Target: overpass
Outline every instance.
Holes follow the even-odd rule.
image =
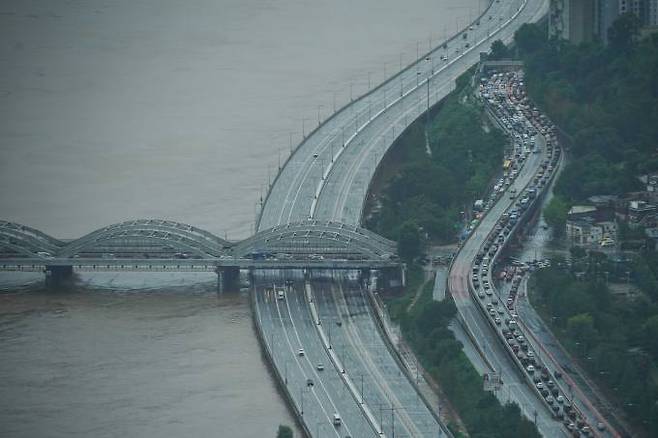
[[[367,304],[379,284],[352,285],[338,278],[333,284],[307,282],[304,286],[291,286],[286,292],[285,303],[267,299],[267,294],[255,294],[254,304],[261,340],[293,408],[308,431],[323,423],[332,428],[331,413],[352,414],[346,422],[352,426],[352,436],[451,436],[436,413],[441,409],[419,395],[418,382],[387,342],[387,338]],[[480,52],[488,50],[496,38],[510,43],[515,31],[524,23],[538,21],[548,10],[548,0],[494,0],[483,13],[458,34],[436,46],[383,83],[339,110],[302,140],[288,159],[269,188],[257,221],[257,230],[271,229],[288,223],[319,220],[359,226],[371,179],[385,154],[407,127],[450,93],[455,88],[455,79],[480,60]],[[297,357],[297,346],[303,346],[313,362],[332,363],[320,374]],[[304,395],[306,379],[322,381],[313,387],[314,400]],[[341,338],[340,358],[335,357],[331,339]],[[294,379],[288,379],[292,362],[299,365]],[[259,286],[266,291],[276,285],[276,278],[269,278],[272,283]]]
[[[263,274],[281,269],[400,269],[393,243],[360,227],[363,208],[372,176],[388,149],[409,124],[453,91],[455,79],[480,60],[480,51],[487,51],[495,38],[508,42],[523,23],[536,21],[547,12],[548,0],[495,0],[468,28],[440,44],[370,92],[342,108],[307,136],[291,155],[269,189],[259,215],[256,235],[241,242],[229,242],[193,227],[169,221],[143,220],[111,225],[70,242],[59,241],[31,228],[7,222],[0,223],[0,270],[39,269],[68,276],[69,271],[102,269],[145,270],[213,270],[232,279],[237,269],[252,269]],[[283,300],[272,292],[282,290],[280,278],[263,276],[253,288],[260,293],[253,294],[256,321],[261,341],[290,402],[307,433],[325,426],[340,436],[331,416],[336,413],[344,417],[343,431],[355,436],[450,436],[434,408],[420,394],[410,374],[390,346],[369,307],[370,294],[382,284],[380,275],[359,284],[340,280],[319,286],[309,281],[288,285]],[[298,354],[302,344],[308,355]]]
[[[307,221],[282,225],[258,232],[254,236],[239,242],[230,242],[193,226],[172,221],[155,219],[145,219],[122,222],[98,229],[80,238],[67,242],[56,239],[30,227],[6,221],[0,221],[0,271],[43,271],[57,280],[69,277],[74,271],[212,271],[218,273],[220,289],[235,287],[240,270],[362,270],[377,269],[402,274],[394,243],[363,228],[330,221]]]

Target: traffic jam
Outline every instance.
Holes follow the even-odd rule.
[[[486,213],[502,195],[514,201],[501,217],[483,243],[472,265],[471,293],[516,364],[557,421],[561,421],[570,434],[575,437],[593,436],[605,426],[599,422],[594,431],[582,414],[572,402],[563,389],[562,375],[556,370],[551,370],[533,349],[518,322],[518,316],[514,309],[517,291],[526,267],[521,264],[504,268],[494,279],[493,267],[504,246],[508,243],[518,225],[549,184],[558,166],[561,151],[557,142],[556,128],[526,97],[522,71],[495,73],[480,80],[479,95],[488,112],[510,138],[513,145],[505,154],[502,176],[494,186],[489,198],[481,203],[482,213]],[[532,179],[525,187],[514,187],[516,177],[531,154],[541,154],[541,147],[540,134],[546,145],[546,155]],[[512,282],[507,297],[500,296],[495,286],[495,281]]]

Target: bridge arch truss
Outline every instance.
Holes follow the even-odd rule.
[[[7,221],[0,220],[0,255],[3,257],[45,257],[54,255],[58,253],[65,243],[54,238],[36,229],[23,225]]]
[[[142,219],[114,224],[95,231],[70,243],[59,253],[59,257],[103,257],[109,255],[122,258],[169,258],[176,257],[209,258],[222,256],[231,245],[228,241],[217,237],[208,232],[192,226],[172,221],[155,219]]]
[[[339,259],[388,260],[395,256],[395,243],[363,228],[331,221],[321,221],[313,220],[280,225],[264,230],[237,244],[231,250],[231,255],[243,258],[259,254],[274,255],[293,258],[304,257],[315,257],[319,256]]]

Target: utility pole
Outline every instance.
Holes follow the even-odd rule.
[[[361,404],[365,403],[364,402],[364,377],[362,373],[361,375]]]

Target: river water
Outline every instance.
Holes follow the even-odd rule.
[[[289,152],[290,137],[294,144],[337,107],[376,84],[435,42],[476,16],[481,6],[477,0],[113,0],[2,0],[0,10],[0,218],[27,224],[59,238],[74,238],[108,224],[132,218],[155,217],[183,221],[233,239],[246,237],[252,232],[256,203],[266,183]],[[273,436],[278,423],[293,423],[260,355],[245,293],[216,297],[212,276],[153,274],[82,274],[73,287],[58,291],[46,290],[39,275],[8,275],[0,277],[0,436]]]

